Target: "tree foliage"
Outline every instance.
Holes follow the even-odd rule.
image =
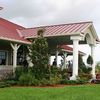
[[[78,62],[78,66],[81,67],[85,64],[84,63],[81,55],[79,54]]]
[[[41,30],[38,30],[37,35],[38,37],[33,41],[31,46],[30,49],[30,57],[32,61],[33,65],[33,69],[36,77],[39,78],[41,78],[47,75],[44,74],[47,74],[48,70],[48,63],[49,59],[48,50],[48,44],[46,40],[47,39],[43,37],[44,30],[43,29],[39,29]]]
[[[88,64],[92,65],[93,63],[93,58],[89,55],[87,59],[87,64]]]

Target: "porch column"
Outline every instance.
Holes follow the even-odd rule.
[[[76,80],[78,75],[78,48],[80,37],[78,36],[72,36],[71,38],[73,41],[73,64],[72,73],[72,77],[70,77],[70,80]]]
[[[66,61],[67,53],[65,52],[63,52],[64,58],[64,68],[66,68]]]
[[[51,65],[51,56],[50,54],[49,61],[49,65]]]
[[[21,45],[15,44],[11,44],[13,43],[10,44],[13,50],[13,72],[15,72],[15,69],[17,65],[17,51],[20,46]]]
[[[55,57],[57,65],[58,67],[58,57],[59,51],[57,49]]]
[[[91,56],[93,60],[93,63],[91,67],[92,67],[92,72],[91,70],[92,78],[95,79],[96,79],[95,68],[95,54],[94,56],[95,52],[95,45],[92,44],[90,45],[91,49]]]

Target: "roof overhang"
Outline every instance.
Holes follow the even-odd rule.
[[[5,37],[0,37],[0,40],[3,40],[12,42],[16,42],[17,43],[30,45],[32,43],[30,42],[22,41],[20,40],[7,38]]]

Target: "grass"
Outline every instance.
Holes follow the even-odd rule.
[[[56,88],[41,88],[25,87],[16,87],[4,88],[0,88],[0,100],[100,100],[100,85],[81,85],[79,86],[68,86]]]

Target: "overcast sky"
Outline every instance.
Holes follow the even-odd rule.
[[[100,38],[100,0],[0,0],[0,6],[4,7],[4,9],[0,11],[0,17],[6,18],[7,19],[18,24],[22,25],[26,27],[31,27],[43,25],[47,25],[58,24],[74,22],[85,21],[93,21],[95,29],[96,29],[97,33],[99,36]],[[100,55],[99,50],[100,52],[100,48],[99,44],[96,48],[96,52],[95,55],[96,61],[100,61]],[[85,46],[85,48],[82,46],[80,46],[80,50],[85,51],[83,52],[89,53],[90,51],[89,47],[87,46]]]

